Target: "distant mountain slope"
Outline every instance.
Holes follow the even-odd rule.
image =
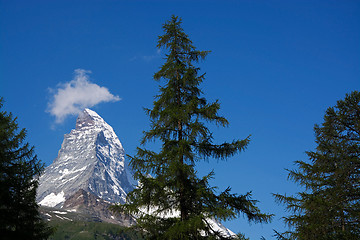
[[[90,215],[75,213],[57,209],[46,207],[41,207],[40,210],[44,216],[51,220],[48,224],[56,229],[55,233],[48,240],[65,240],[67,239],[80,240],[141,240],[142,239],[139,233],[117,224],[109,223],[98,221]]]

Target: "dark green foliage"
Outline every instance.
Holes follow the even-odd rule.
[[[131,165],[135,171],[135,177],[140,181],[141,185],[128,195],[128,204],[118,206],[113,209],[125,210],[139,217],[137,227],[143,231],[147,239],[227,239],[209,225],[209,219],[224,220],[234,219],[243,214],[251,222],[268,222],[271,216],[261,213],[255,205],[256,201],[251,199],[251,193],[240,195],[231,193],[229,188],[219,194],[216,188],[209,185],[209,181],[214,175],[213,171],[200,179],[197,175],[195,169],[196,162],[201,160],[218,159],[223,160],[245,149],[249,142],[249,137],[242,140],[235,140],[229,143],[214,144],[212,134],[206,126],[205,122],[224,127],[228,125],[228,121],[223,117],[218,115],[220,105],[218,101],[210,103],[203,97],[199,86],[204,79],[205,74],[199,74],[199,68],[194,65],[205,58],[209,52],[196,50],[188,36],[184,32],[181,26],[181,19],[174,16],[163,25],[164,35],[159,36],[157,47],[168,50],[165,62],[158,72],[154,74],[154,79],[163,83],[160,87],[160,92],[153,104],[153,109],[146,109],[151,121],[151,129],[145,133],[141,143],[143,145],[150,141],[158,140],[162,144],[159,152],[138,148],[137,155],[131,159]]]
[[[238,233],[237,236],[239,240],[251,240],[245,236],[246,235],[242,233]]]
[[[86,240],[142,240],[140,234],[136,232],[121,226],[109,223],[99,222],[70,221],[61,221],[51,220],[50,225],[57,229],[55,232],[48,240],[62,240],[66,239],[79,240],[83,239]]]
[[[310,162],[297,161],[298,170],[289,171],[289,178],[306,189],[295,196],[289,196],[276,194],[275,196],[278,201],[285,204],[287,209],[293,214],[284,218],[286,224],[292,227],[292,230],[282,234],[276,233],[279,239],[316,239],[320,240],[325,239],[360,239],[360,93],[355,91],[350,94],[346,95],[345,99],[338,101],[336,106],[332,107],[327,110],[324,118],[324,123],[320,126],[316,124],[314,128],[316,139],[316,151],[311,151],[307,152]]]
[[[18,125],[10,112],[1,111],[0,114],[0,229],[1,239],[47,239],[52,230],[45,225],[41,218],[38,210],[38,206],[36,202],[36,191],[38,184],[37,176],[41,173],[43,166],[34,153],[34,148],[25,143],[26,132],[24,128],[18,132]],[[0,109],[2,106],[3,99],[0,98]]]

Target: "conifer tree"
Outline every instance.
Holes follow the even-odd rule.
[[[335,107],[328,108],[324,117],[324,121],[321,126],[315,125],[314,129],[316,138],[317,150],[307,152],[310,161],[306,162],[302,161],[295,162],[299,169],[289,171],[289,178],[304,188],[304,190],[295,196],[290,196],[275,194],[277,201],[286,205],[286,209],[291,212],[290,216],[284,218],[285,223],[292,228],[283,234],[277,233],[278,239],[325,240],[338,239],[360,239],[360,93],[355,91],[350,94],[347,94],[344,100],[338,101]]]
[[[25,143],[26,132],[24,128],[18,132],[18,125],[15,118],[9,113],[2,111],[0,113],[0,234],[0,238],[5,240],[22,239],[32,240],[47,239],[53,230],[46,226],[40,215],[36,201],[36,191],[38,184],[37,177],[42,170],[43,165],[39,161],[34,153],[34,147],[30,147],[29,143]],[[0,97],[0,110],[2,107],[3,99]]]
[[[243,213],[251,222],[268,222],[272,216],[260,212],[251,196],[250,192],[243,195],[231,193],[230,187],[219,193],[216,188],[209,185],[209,180],[214,177],[214,172],[202,177],[198,177],[195,168],[196,163],[201,160],[217,159],[223,160],[245,149],[249,142],[249,137],[242,140],[236,140],[219,144],[213,143],[213,135],[205,125],[205,122],[216,124],[223,127],[228,126],[228,121],[217,113],[221,106],[218,101],[210,103],[203,97],[199,86],[203,81],[206,74],[200,74],[199,69],[195,64],[204,59],[209,52],[197,50],[182,28],[180,18],[174,16],[163,25],[164,35],[158,37],[158,49],[163,48],[167,50],[165,61],[158,72],[154,73],[154,79],[162,83],[159,94],[154,101],[152,109],[146,109],[151,121],[151,129],[144,134],[141,144],[145,144],[149,141],[157,140],[162,144],[159,152],[138,148],[136,157],[131,158],[131,165],[135,171],[135,177],[139,180],[140,186],[128,195],[128,203],[114,208],[119,211],[124,210],[136,215],[138,219],[137,227],[143,231],[147,239],[229,239],[215,229],[210,220],[225,220],[234,219]]]

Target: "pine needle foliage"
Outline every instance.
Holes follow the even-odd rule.
[[[162,144],[159,153],[138,147],[136,156],[131,158],[131,165],[135,171],[135,177],[140,183],[139,187],[128,195],[128,204],[113,207],[119,211],[126,211],[138,217],[138,223],[136,227],[143,231],[147,239],[229,239],[213,228],[210,219],[221,220],[227,220],[236,218],[240,215],[245,215],[250,222],[268,222],[272,216],[260,212],[256,205],[256,200],[251,199],[251,193],[240,195],[232,193],[230,188],[218,193],[217,188],[210,186],[209,182],[214,176],[214,172],[202,177],[198,177],[195,168],[196,163],[201,160],[217,159],[224,160],[244,150],[249,142],[249,137],[220,144],[214,144],[212,134],[204,123],[213,123],[224,128],[229,124],[226,119],[218,114],[220,107],[219,101],[210,103],[203,96],[199,86],[205,78],[205,74],[200,74],[200,69],[195,65],[200,61],[205,59],[209,52],[197,50],[181,26],[182,20],[175,15],[163,25],[164,34],[158,38],[158,48],[167,50],[165,61],[158,72],[154,73],[154,79],[161,83],[160,92],[156,97],[152,109],[145,109],[151,120],[151,129],[145,132],[141,144],[157,140]]]
[[[349,94],[347,94],[344,100],[338,101],[335,107],[328,108],[324,117],[324,123],[320,126],[316,124],[314,128],[317,146],[315,151],[306,152],[310,161],[306,162],[300,161],[296,161],[296,165],[298,169],[289,171],[289,179],[297,183],[304,188],[304,191],[299,192],[297,196],[291,196],[275,194],[276,200],[281,203],[285,204],[286,208],[292,215],[284,218],[285,223],[292,229],[285,233],[276,233],[279,239],[323,240],[360,239],[360,94],[357,90]]]
[[[36,192],[38,184],[37,176],[41,173],[43,166],[34,153],[34,147],[30,147],[29,143],[25,143],[26,132],[25,128],[18,131],[17,119],[10,113],[1,110],[0,115],[0,217],[0,229],[1,239],[28,239],[30,240],[47,239],[52,232],[52,229],[48,227],[42,219],[38,210],[38,206],[36,202]],[[3,99],[0,97],[0,108],[2,108]]]

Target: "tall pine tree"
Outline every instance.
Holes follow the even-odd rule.
[[[18,125],[10,112],[1,111],[0,114],[0,238],[5,240],[22,239],[32,240],[47,239],[52,232],[52,229],[46,226],[40,215],[36,201],[36,190],[38,185],[37,176],[42,172],[42,165],[34,153],[34,148],[25,142],[26,132],[24,128],[18,132]],[[2,106],[3,99],[0,97],[0,110]]]
[[[228,126],[228,121],[223,117],[218,115],[220,105],[218,101],[210,103],[203,97],[199,85],[203,82],[205,74],[199,74],[199,68],[194,65],[205,58],[209,51],[198,51],[181,27],[181,19],[173,15],[172,18],[163,25],[164,35],[158,37],[158,48],[168,50],[165,62],[158,72],[154,73],[154,79],[163,83],[151,109],[146,109],[151,121],[151,129],[145,132],[141,144],[145,145],[148,141],[159,140],[162,146],[159,153],[138,147],[136,157],[131,158],[131,165],[135,171],[135,176],[140,182],[140,186],[128,195],[128,204],[115,206],[118,211],[125,210],[137,216],[137,227],[143,231],[148,239],[229,239],[212,227],[210,219],[223,220],[233,219],[243,214],[252,222],[268,222],[272,216],[260,212],[256,205],[256,201],[251,199],[251,192],[244,195],[233,194],[229,188],[222,192],[218,193],[215,187],[209,186],[209,181],[214,175],[213,171],[204,177],[198,177],[195,169],[196,161],[213,158],[223,160],[245,149],[249,142],[249,137],[220,144],[214,144],[212,134],[206,126],[205,122],[213,123],[223,127]]]
[[[320,126],[316,124],[314,128],[316,138],[317,150],[307,152],[310,162],[299,161],[295,162],[299,169],[289,171],[289,178],[304,187],[304,191],[298,193],[297,196],[289,196],[277,194],[275,196],[278,201],[286,205],[287,210],[291,212],[290,216],[284,218],[285,222],[291,227],[291,230],[283,234],[277,233],[278,239],[325,240],[360,239],[360,93],[355,91],[350,94],[346,95],[345,99],[338,101],[336,106],[327,109],[324,119],[324,123]]]

